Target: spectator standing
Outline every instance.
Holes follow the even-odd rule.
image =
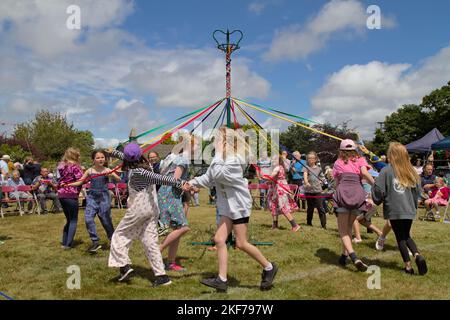
[[[305,167],[306,163],[305,161],[301,159],[301,153],[298,151],[294,151],[293,154],[293,158],[291,162],[290,170],[292,175],[292,183],[298,186],[298,188],[302,187],[303,185],[304,178],[303,171],[304,166]],[[297,197],[297,205],[300,209],[300,200],[302,203],[302,208],[305,208],[305,201],[300,199],[300,197]]]
[[[31,185],[34,179],[40,175],[41,169],[41,165],[35,161],[32,157],[27,157],[24,164],[23,169],[23,179],[26,185]]]
[[[257,170],[256,175],[257,173],[258,183],[261,184],[267,184],[268,181],[262,176],[270,176],[272,173],[272,164],[271,159],[267,156],[267,151],[263,150],[262,152],[261,150],[261,156],[259,160],[257,161],[257,165],[260,170]],[[260,189],[260,205],[262,209],[266,209],[266,196],[267,190],[265,189]]]

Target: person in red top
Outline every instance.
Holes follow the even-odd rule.
[[[430,198],[425,201],[427,212],[427,217],[434,219],[440,219],[439,206],[448,206],[449,188],[445,184],[444,179],[440,177],[435,179],[435,185],[429,193]],[[436,211],[436,213],[433,212],[433,207]]]

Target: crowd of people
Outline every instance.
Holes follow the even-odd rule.
[[[94,151],[91,158],[92,166],[86,170],[81,170],[79,150],[68,148],[54,175],[31,158],[25,159],[25,164],[13,163],[8,155],[2,155],[0,162],[2,185],[10,186],[29,185],[36,194],[42,212],[47,212],[46,200],[52,200],[56,212],[63,210],[66,220],[61,241],[62,249],[67,250],[73,249],[78,219],[80,193],[84,184],[90,183],[86,196],[85,225],[92,243],[88,250],[92,255],[102,248],[96,228],[95,217],[98,216],[110,242],[109,267],[119,268],[118,281],[125,281],[133,271],[128,251],[133,241],[139,239],[155,275],[154,286],[171,284],[171,280],[165,271],[187,271],[177,261],[180,240],[190,229],[188,221],[189,205],[193,197],[195,206],[199,205],[198,194],[200,188],[208,188],[215,205],[217,229],[213,239],[218,258],[218,277],[201,280],[202,284],[223,291],[227,290],[228,255],[227,243],[230,233],[234,234],[236,247],[258,262],[262,269],[261,290],[270,290],[278,270],[278,265],[264,256],[260,250],[248,242],[247,230],[253,202],[244,173],[248,165],[241,150],[237,150],[230,141],[245,140],[241,131],[221,127],[221,139],[215,139],[215,157],[204,175],[193,177],[189,175],[190,154],[197,146],[194,140],[189,141],[190,147],[174,151],[162,160],[156,152],[151,152],[145,157],[138,144],[130,143],[121,151],[111,149]],[[294,233],[302,229],[294,217],[295,213],[306,206],[306,225],[312,226],[314,212],[317,211],[321,227],[327,229],[327,201],[333,203],[333,212],[336,216],[342,251],[338,263],[345,268],[350,259],[358,271],[366,271],[368,266],[356,253],[354,245],[361,242],[360,225],[377,234],[376,249],[382,251],[388,233],[393,229],[407,274],[414,274],[410,256],[414,258],[420,275],[427,273],[427,265],[410,233],[419,203],[423,203],[430,215],[438,219],[440,206],[447,206],[449,194],[445,178],[435,175],[433,165],[428,163],[421,167],[419,163],[412,165],[406,148],[398,143],[391,143],[385,158],[372,155],[364,146],[347,139],[341,142],[337,160],[323,171],[317,152],[309,151],[304,161],[299,151],[270,156],[263,152],[255,167],[258,183],[270,186],[260,190],[260,205],[269,211],[272,217],[272,229],[279,229],[278,215],[285,215]],[[128,183],[127,211],[115,229],[111,216],[111,194],[107,186],[111,181]],[[372,223],[371,217],[382,203],[385,222],[382,231]],[[32,194],[20,192],[13,192],[1,196],[27,200]],[[120,170],[109,168],[107,160],[112,157],[123,161]],[[292,194],[290,185],[300,188],[303,192]],[[332,200],[324,195],[324,189],[332,190]],[[167,248],[167,258],[164,264],[163,255]],[[159,242],[160,235],[166,236]]]

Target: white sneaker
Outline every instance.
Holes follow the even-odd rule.
[[[357,244],[362,242],[364,240],[355,238],[351,241],[356,244]]]
[[[376,242],[375,245],[376,250],[378,251],[382,251],[384,249],[384,245],[386,238],[384,239],[382,239],[379,237]]]

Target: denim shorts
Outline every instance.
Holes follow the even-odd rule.
[[[336,208],[335,211],[337,214],[342,213],[352,213],[350,214],[358,216],[360,215],[364,212],[358,209],[352,209],[350,210],[346,208]]]

